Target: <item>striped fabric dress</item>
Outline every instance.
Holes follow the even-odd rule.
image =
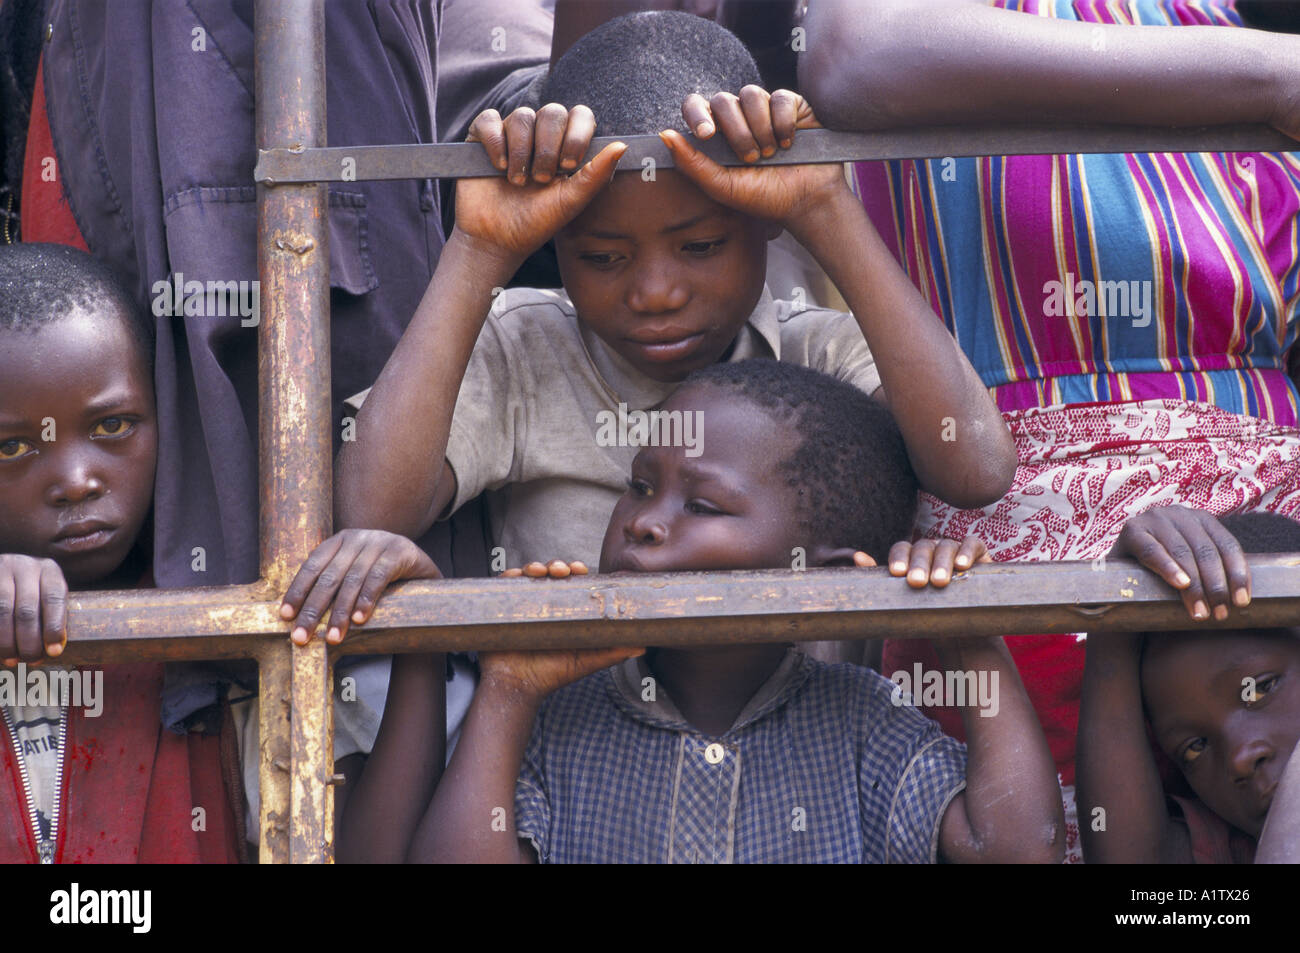
[[[1285,371],[1300,319],[1300,159],[1293,153],[1000,157],[859,163],[854,172],[858,193],[886,243],[954,335],[1002,410],[1018,446],[1020,465],[1014,486],[1003,500],[981,510],[957,511],[930,497],[923,504],[919,532],[932,537],[980,536],[997,560],[1093,559],[1107,553],[1126,519],[1152,507],[1178,502],[1217,512],[1268,508],[1300,519],[1300,396]],[[1067,801],[1071,860],[1079,857],[1073,808],[1074,744],[1084,654],[1081,636],[1030,636],[1008,639],[1056,756]],[[993,5],[1039,16],[1102,24],[1242,26],[1231,0],[998,0]],[[886,645],[883,673],[910,669],[916,659],[935,666],[934,656],[904,642]],[[929,711],[960,738],[959,712]]]

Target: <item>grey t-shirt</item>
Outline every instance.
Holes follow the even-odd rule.
[[[449,513],[486,491],[492,539],[504,550],[504,566],[519,566],[534,560],[580,559],[596,570],[608,517],[625,488],[638,447],[629,441],[609,441],[611,419],[617,419],[622,403],[627,417],[663,402],[678,385],[647,379],[578,322],[572,303],[562,291],[511,288],[498,296],[477,341],[460,390],[445,455],[457,478],[457,492]],[[766,356],[813,367],[872,393],[880,386],[879,374],[854,316],[819,308],[799,310],[791,302],[774,300],[766,290],[739,336],[729,360]],[[364,393],[349,400],[359,406]]]

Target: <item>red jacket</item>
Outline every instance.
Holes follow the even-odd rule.
[[[218,863],[239,861],[239,831],[222,776],[219,737],[210,735],[179,735],[161,727],[160,708],[163,667],[160,663],[104,666],[102,711],[98,717],[87,719],[84,708],[70,707],[65,750],[55,863]],[[36,863],[38,858],[20,773],[8,730],[0,720],[0,755],[7,784],[0,782],[0,863]],[[195,807],[203,807],[203,831],[195,831]]]

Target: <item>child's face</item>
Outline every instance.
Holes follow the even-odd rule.
[[[1203,633],[1184,633],[1160,638],[1149,645],[1141,668],[1143,693],[1159,745],[1180,768],[1196,795],[1217,814],[1244,832],[1258,838],[1277,784],[1300,737],[1300,629]]]
[[[152,381],[126,326],[116,314],[80,308],[32,332],[4,332],[0,351],[0,551],[54,559],[71,585],[83,585],[105,578],[123,562],[139,534],[152,501],[157,439]]]
[[[600,571],[667,572],[790,567],[793,547],[800,544],[797,532],[796,495],[776,463],[789,458],[801,444],[798,435],[749,402],[707,386],[691,387],[676,392],[661,408],[665,411],[700,412],[703,429],[699,456],[688,456],[684,447],[642,447],[634,460],[629,488],[618,502],[609,522],[601,554]]]
[[[638,173],[620,173],[571,224],[556,236],[557,256],[564,284],[580,320],[641,373],[658,381],[676,381],[722,358],[749,317],[763,292],[766,264],[766,244],[780,229],[715,203],[679,173],[659,169],[654,182],[645,182]]]

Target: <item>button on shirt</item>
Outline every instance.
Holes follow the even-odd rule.
[[[634,659],[565,687],[546,700],[538,715],[516,788],[516,823],[519,836],[532,842],[541,862],[740,863],[880,862],[919,863],[936,861],[939,824],[949,803],[965,786],[965,748],[912,708],[893,704],[894,684],[859,666],[824,664],[792,650],[723,736],[712,738],[693,729],[651,677],[643,659]]]

